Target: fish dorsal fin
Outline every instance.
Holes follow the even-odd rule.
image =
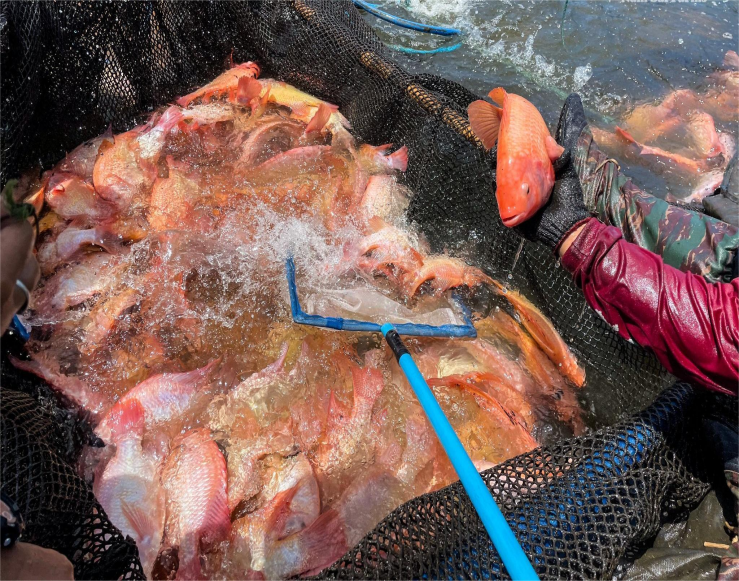
[[[489,92],[488,94],[492,101],[496,103],[502,107],[504,106],[505,98],[507,96],[507,92],[501,87],[497,87]]]
[[[325,126],[334,110],[328,103],[321,103],[305,129],[305,133],[308,134],[312,132],[320,132]]]
[[[626,142],[631,144],[638,145],[638,143],[629,132],[617,126],[615,130],[616,135]]]
[[[564,152],[564,148],[557,143],[551,135],[547,135],[545,138],[545,146],[548,157],[553,162],[561,156]]]
[[[141,540],[150,535],[155,528],[152,518],[139,506],[132,505],[121,499],[121,511]]]
[[[478,100],[473,102],[469,105],[467,110],[470,123],[473,131],[483,144],[486,150],[491,149],[495,144],[497,140],[500,126],[500,121],[502,113],[501,109],[483,100]]]

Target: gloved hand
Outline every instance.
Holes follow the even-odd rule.
[[[583,200],[583,195],[579,179],[574,166],[574,150],[581,132],[588,125],[580,97],[576,94],[571,94],[565,102],[554,138],[564,149],[562,156],[553,163],[555,175],[555,184],[550,199],[545,207],[535,216],[515,228],[519,234],[532,241],[539,241],[555,249],[568,232],[577,224],[590,216]]]

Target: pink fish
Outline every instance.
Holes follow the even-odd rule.
[[[62,374],[59,370],[57,362],[52,360],[51,356],[44,352],[33,354],[31,360],[23,360],[10,356],[11,363],[17,368],[34,374],[46,381],[50,386],[73,404],[90,413],[94,420],[100,414],[104,406],[104,402],[100,395],[94,392],[80,380],[74,377]]]
[[[95,246],[112,253],[115,249],[116,239],[102,225],[94,228],[80,228],[70,225],[55,238],[44,243],[38,249],[37,258],[43,274],[48,274],[67,262],[81,250],[86,247]]]
[[[201,552],[228,538],[231,525],[227,501],[227,470],[225,458],[207,429],[197,429],[186,433],[167,458],[162,474],[162,481],[167,495],[166,543],[178,549],[179,566],[176,579],[203,579],[200,560]]]
[[[378,218],[372,218],[370,222],[376,231],[355,243],[348,245],[345,249],[345,264],[356,268],[361,272],[370,277],[381,274],[400,286],[405,277],[414,277],[423,264],[423,258],[416,245],[406,233],[396,227],[386,224]]]
[[[369,178],[360,202],[360,212],[367,225],[375,217],[389,223],[398,221],[404,214],[408,206],[409,192],[398,184],[394,176],[388,175],[374,175]]]
[[[112,523],[125,535],[131,536],[136,543],[144,573],[150,579],[153,565],[161,545],[165,516],[164,491],[160,483],[160,463],[153,455],[145,453],[142,447],[142,439],[144,428],[144,409],[137,400],[132,399],[117,408],[116,413],[110,418],[111,442],[115,444],[115,453],[93,485],[93,491],[105,510]]]
[[[46,203],[60,216],[67,219],[86,218],[93,221],[102,220],[112,217],[117,211],[115,207],[99,196],[91,184],[74,174],[60,171],[55,171],[50,175],[45,195]]]
[[[728,68],[732,68],[738,70],[739,70],[739,54],[733,50],[729,50],[725,55],[723,61],[723,65]]]
[[[321,515],[308,527],[298,533],[272,543],[267,550],[264,569],[261,576],[266,579],[278,579],[314,575],[337,560],[351,547],[355,545],[383,518],[409,497],[404,485],[394,476],[381,468],[374,467],[362,471],[336,503]]]
[[[101,348],[110,333],[127,311],[139,303],[141,299],[139,291],[131,287],[127,287],[101,301],[96,304],[89,313],[83,327],[83,336],[78,348],[81,353],[89,355]]]
[[[33,295],[39,299],[34,301],[33,308],[40,317],[48,317],[79,304],[105,290],[115,280],[114,270],[118,257],[105,253],[94,253],[83,257],[78,263],[55,273],[52,278],[46,280],[42,289]]]
[[[229,557],[235,569],[232,573],[234,577],[244,577],[248,572],[250,577],[254,577],[256,572],[261,572],[265,569],[268,553],[275,542],[300,532],[315,522],[320,513],[321,504],[318,484],[310,463],[304,455],[299,455],[280,460],[277,468],[267,482],[260,496],[267,499],[263,506],[234,522],[229,550]]]
[[[265,153],[270,154],[274,143],[278,143],[280,147],[275,153],[282,153],[296,147],[299,139],[303,133],[303,128],[300,124],[279,118],[270,121],[266,121],[253,130],[241,146],[241,154],[238,161],[239,167],[244,168],[266,160]]]
[[[106,142],[101,145],[98,157],[93,170],[93,183],[96,191],[100,197],[116,207],[119,212],[127,211],[135,199],[140,198],[148,194],[157,176],[156,159],[153,150],[146,153],[153,159],[143,158],[138,138],[142,135],[142,127],[115,136],[113,145]]]
[[[186,107],[194,101],[199,99],[205,102],[225,96],[232,100],[236,99],[240,79],[246,77],[255,77],[259,75],[260,69],[254,62],[246,62],[235,66],[221,74],[208,84],[196,90],[189,94],[177,99],[177,104],[182,107]]]
[[[497,397],[490,392],[494,390],[483,386],[487,381],[496,386],[498,379],[494,374],[471,373],[463,375],[453,375],[441,378],[428,380],[429,386],[434,387],[443,386],[449,388],[460,389],[472,394],[479,406],[492,416],[499,426],[510,431],[512,440],[523,449],[533,449],[539,445],[530,433],[530,428],[522,417],[512,409],[501,403]],[[507,390],[507,395],[516,394],[515,400],[521,400],[522,396],[513,390]]]
[[[242,433],[243,425],[231,432],[229,450],[229,472],[228,477],[229,489],[228,504],[231,511],[236,510],[242,501],[248,500],[258,493],[261,486],[259,478],[259,463],[266,457],[272,454],[278,454],[288,456],[296,451],[296,447],[289,422],[277,422],[269,428],[260,430],[258,426],[254,426],[253,434],[247,435]],[[239,416],[233,420],[237,423],[243,421]]]
[[[205,197],[205,193],[187,165],[176,161],[169,155],[167,158],[168,174],[167,178],[157,177],[153,184],[150,200],[148,219],[150,226],[157,231],[172,229],[186,229],[200,231],[208,231],[212,229],[213,221],[209,217],[208,212],[196,208]]]
[[[402,454],[400,464],[396,473],[397,478],[412,490],[418,485],[417,480],[421,472],[433,459],[436,450],[435,443],[436,436],[430,431],[428,421],[419,412],[408,416],[405,423],[406,446]]]
[[[123,396],[110,410],[95,432],[104,440],[110,437],[109,421],[118,413],[118,408],[127,405],[130,400],[136,400],[143,406],[147,426],[169,421],[182,415],[189,408],[199,391],[207,386],[215,367],[221,362],[220,358],[212,361],[202,368],[180,373],[164,373],[155,375],[140,383]]]
[[[353,405],[350,411],[343,410],[332,393],[329,409],[327,432],[324,442],[319,446],[316,464],[321,473],[330,473],[338,470],[347,471],[353,465],[366,461],[370,451],[367,447],[367,435],[372,431],[372,409],[384,386],[383,374],[379,369],[368,366],[360,368],[352,364],[350,368],[353,382]]]
[[[432,294],[439,295],[449,289],[464,286],[472,287],[484,283],[491,283],[492,279],[477,268],[472,267],[458,259],[447,257],[433,257],[424,259],[423,266],[418,270],[413,278],[408,279],[407,290],[407,297],[413,297],[424,283],[430,283]]]
[[[371,174],[387,174],[397,170],[402,172],[406,172],[408,161],[408,150],[405,145],[389,155],[388,150],[394,146],[391,144],[387,144],[375,147],[368,144],[364,144],[359,147],[357,155],[357,161],[363,168],[367,172]]]
[[[80,145],[71,152],[56,166],[55,170],[74,174],[88,181],[92,180],[92,175],[100,146],[106,141],[113,143],[113,134],[110,126],[103,134]]]

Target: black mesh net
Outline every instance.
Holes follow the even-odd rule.
[[[70,460],[74,453],[70,445],[73,440],[70,430],[80,423],[65,421],[65,412],[59,409],[48,396],[43,396],[42,402],[25,392],[6,388],[6,377],[12,376],[12,371],[2,377],[4,385],[0,391],[0,452],[2,459],[0,474],[3,489],[17,504],[26,524],[22,540],[56,550],[66,556],[73,565],[76,579],[144,579],[135,543],[129,538],[125,539],[107,517],[86,482],[79,477]],[[23,379],[19,378],[13,383],[22,387]]]
[[[81,142],[103,132],[110,124],[116,132],[129,128],[149,112],[219,74],[231,62],[258,61],[264,77],[275,77],[339,105],[360,138],[375,145],[390,142],[409,146],[409,165],[405,178],[414,195],[409,212],[437,251],[465,252],[465,258],[522,291],[547,314],[586,368],[589,387],[583,392],[604,426],[649,404],[672,380],[651,354],[618,338],[586,305],[580,293],[546,248],[522,241],[501,224],[491,185],[495,179],[494,155],[485,155],[466,122],[466,105],[477,97],[461,86],[432,75],[409,75],[391,60],[385,48],[349,1],[217,2],[3,2],[1,6],[2,79],[1,152],[2,183],[32,166],[48,167]],[[627,425],[515,459],[487,474],[513,522],[554,511],[553,523],[519,531],[531,555],[539,555],[549,575],[598,576],[608,574],[629,545],[643,540],[657,528],[664,506],[681,502],[685,507],[698,500],[705,490],[684,465],[674,447],[682,432],[663,432],[668,417],[679,425],[691,396],[686,389],[675,391],[649,412]],[[478,522],[458,486],[414,501],[392,515],[331,573],[336,575],[388,577],[495,575],[498,564],[491,548],[482,542]],[[104,578],[139,572],[127,559],[129,547],[112,529],[104,543],[80,534],[104,515],[83,483],[76,478],[49,435],[3,418],[3,484],[22,496],[31,455],[40,459],[59,480],[45,485],[62,487],[69,495],[58,510],[74,510],[37,538],[49,546],[61,546],[55,538],[79,535],[75,564]],[[3,412],[36,414],[30,400],[4,391]],[[37,498],[28,508],[41,520],[44,509]],[[116,550],[113,560],[96,560],[107,548]],[[560,526],[571,517],[577,520],[568,534]],[[3,387],[13,387],[13,380],[3,367]],[[598,480],[603,463],[612,461],[605,478]],[[643,435],[637,450],[628,440]],[[607,499],[599,513],[594,498]],[[50,499],[63,499],[57,492],[48,492]]]
[[[655,535],[663,521],[681,514],[706,492],[708,487],[695,472],[695,462],[682,430],[686,423],[696,423],[698,411],[693,390],[685,384],[677,384],[662,395],[650,408],[622,424],[519,456],[482,474],[541,578],[581,578],[600,579],[612,577],[621,559],[635,546]],[[505,577],[500,559],[485,531],[461,485],[457,483],[439,491],[418,497],[393,512],[334,566],[323,572],[322,577],[340,579],[472,578],[477,579]]]

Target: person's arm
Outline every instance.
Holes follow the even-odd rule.
[[[559,247],[562,265],[572,274],[576,283],[583,291],[587,301],[621,336],[653,351],[660,362],[673,374],[692,383],[736,396],[739,388],[739,279],[728,283],[707,283],[701,276],[683,272],[665,264],[660,257],[624,240],[619,229],[605,225],[591,218],[566,235]]]
[[[571,95],[563,108],[555,138],[566,150],[554,164],[556,182],[550,200],[539,214],[515,229],[526,238],[546,244],[562,257],[562,264],[574,277],[590,305],[624,337],[652,350],[663,364],[673,373],[696,384],[736,395],[739,378],[739,281],[710,284],[698,275],[682,272],[665,264],[661,257],[624,240],[620,229],[602,224],[592,217],[583,200],[583,193],[574,163],[574,150],[579,137],[587,124],[579,97]]]

